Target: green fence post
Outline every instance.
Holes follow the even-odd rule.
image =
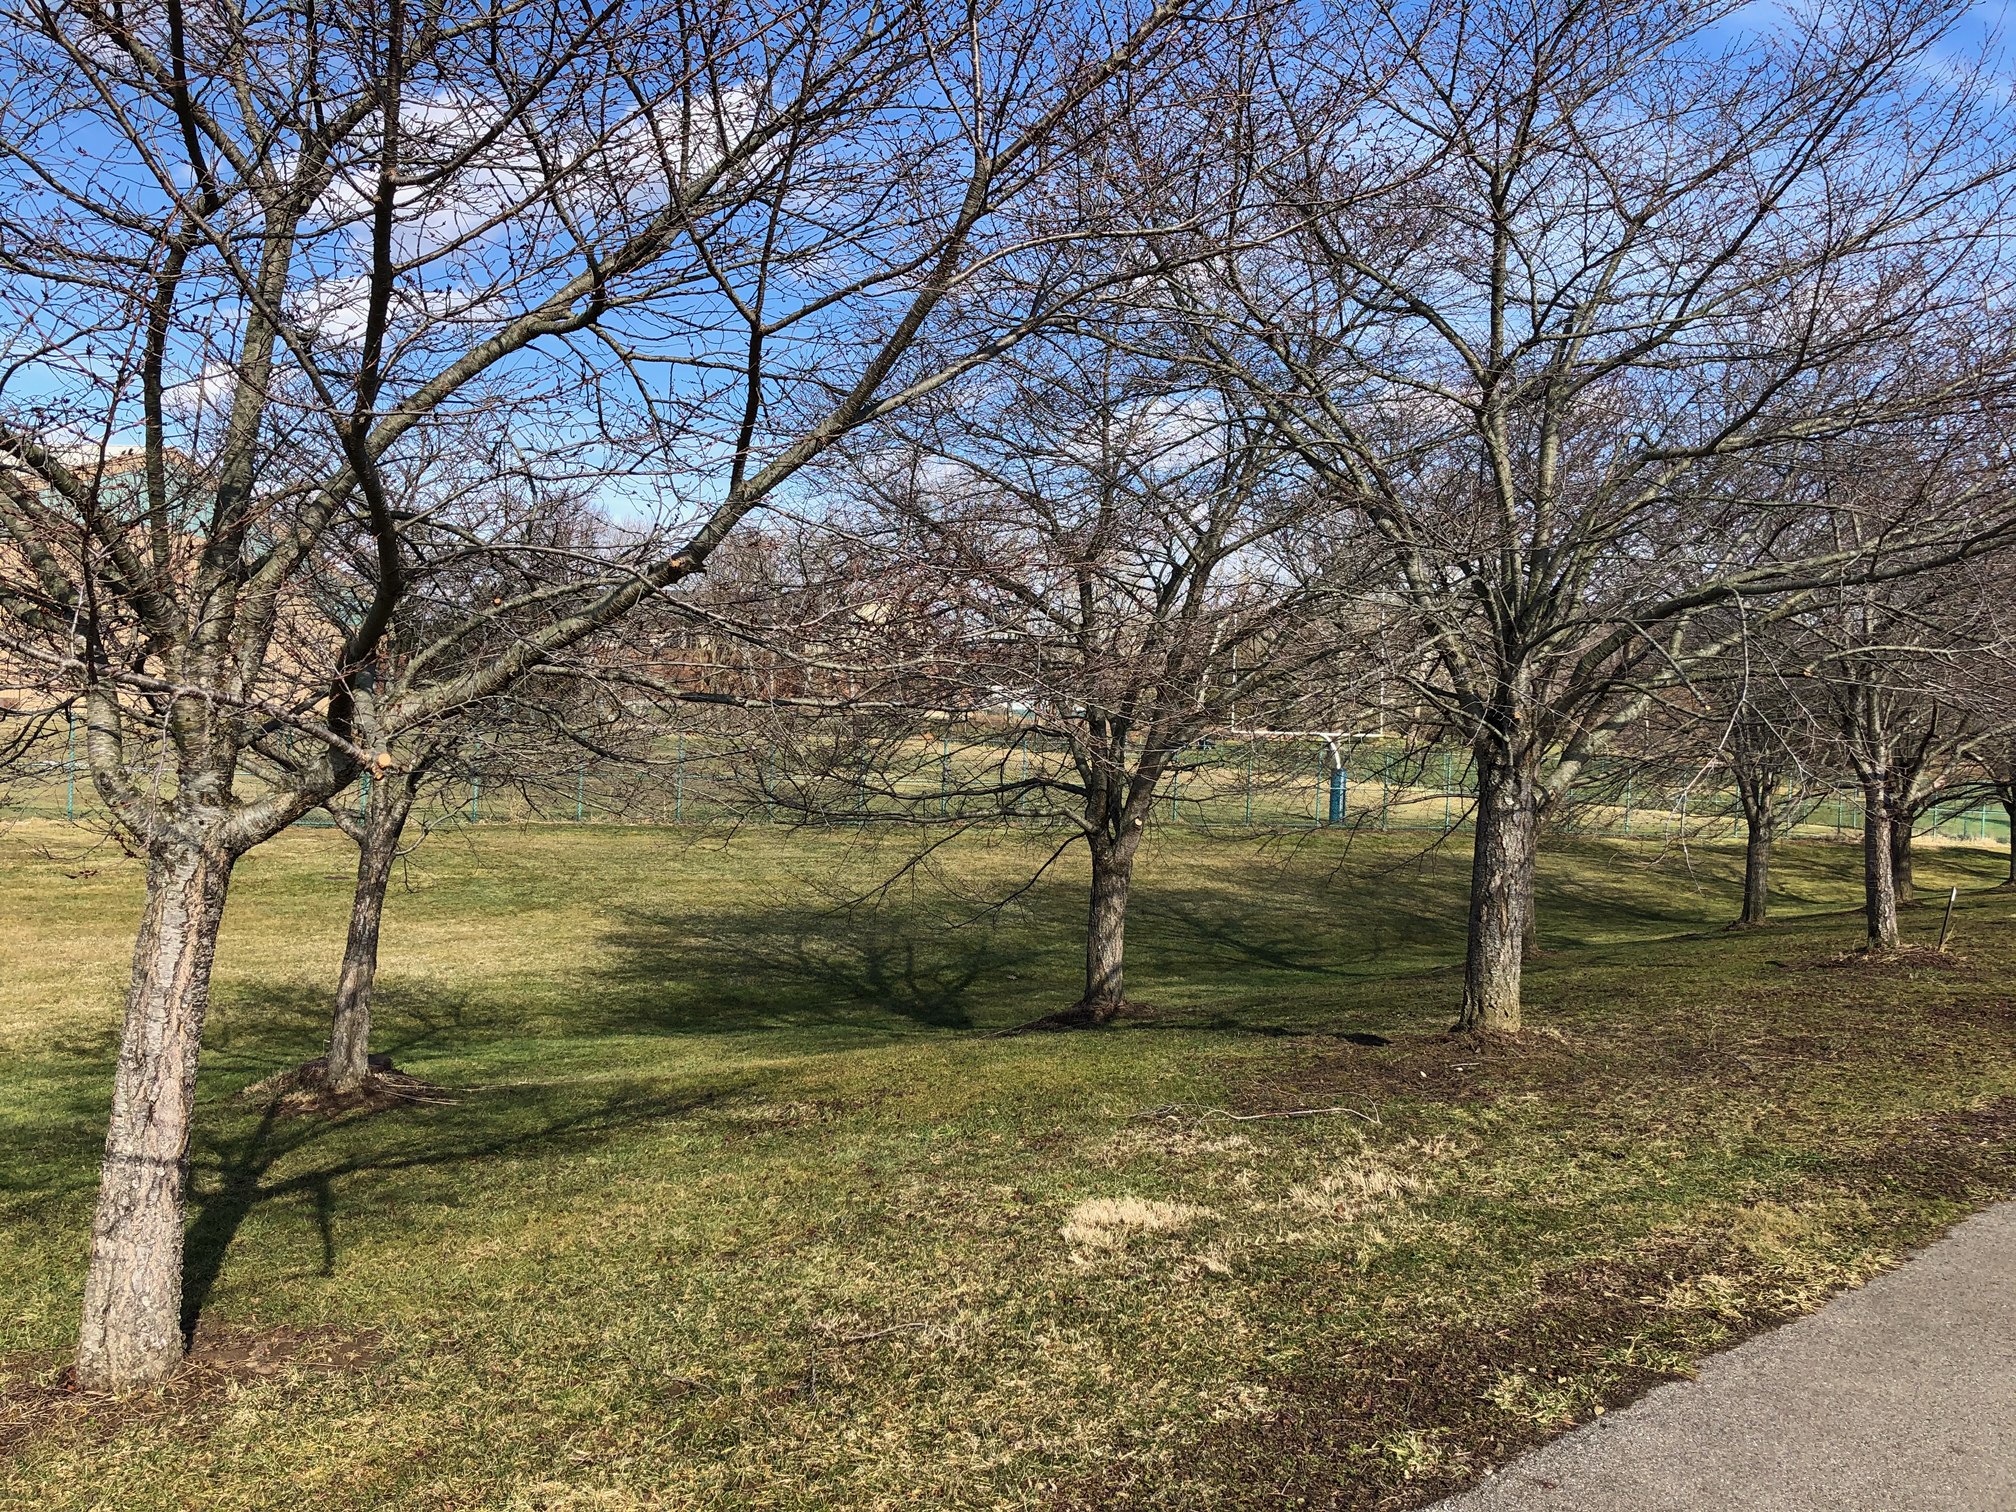
[[[1172,763],[1171,771],[1170,822],[1175,823],[1178,818],[1180,803],[1180,757],[1178,763]]]
[[[675,796],[674,824],[683,823],[684,746],[684,737],[682,732],[676,736],[675,763]]]
[[[66,710],[66,723],[67,727],[65,768],[66,780],[66,820],[74,820],[75,792],[74,738],[75,730],[74,711]]]
[[[1380,769],[1380,785],[1381,801],[1379,826],[1382,831],[1390,829],[1391,783],[1391,769],[1392,761],[1391,752],[1382,754]]]
[[[940,776],[941,781],[940,804],[941,818],[949,815],[950,760],[949,753],[949,731],[941,731]]]

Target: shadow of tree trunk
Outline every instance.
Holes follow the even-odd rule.
[[[197,1216],[186,1235],[181,1320],[185,1348],[193,1344],[198,1320],[222,1270],[224,1257],[244,1219],[262,1197],[262,1180],[286,1144],[275,1138],[279,1110],[277,1102],[267,1108],[250,1134],[222,1154],[216,1186],[201,1197]],[[324,1229],[325,1275],[333,1269],[333,1243],[327,1228],[326,1199],[317,1206]]]

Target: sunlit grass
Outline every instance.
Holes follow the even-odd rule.
[[[1786,926],[1734,936],[1730,853],[1564,842],[1546,860],[1545,957],[1530,973],[1531,1044],[1479,1054],[1439,1037],[1453,1013],[1466,859],[1419,836],[1160,842],[1141,864],[1129,983],[1153,1016],[1102,1034],[989,1037],[1074,997],[1080,880],[1070,867],[998,910],[1040,853],[1019,839],[968,840],[871,907],[844,908],[908,853],[853,834],[486,827],[430,842],[390,902],[378,1045],[456,1100],[333,1125],[271,1118],[240,1089],[318,1050],[353,859],[329,833],[292,834],[243,864],[220,957],[196,1144],[190,1274],[208,1329],[368,1341],[363,1365],[234,1377],[146,1410],[54,1409],[26,1388],[55,1377],[73,1325],[139,867],[54,825],[21,825],[0,838],[0,1344],[17,1401],[40,1415],[0,1477],[0,1499],[48,1507],[766,1507],[1277,1506],[1319,1484],[1331,1505],[1398,1505],[1460,1480],[1502,1446],[1552,1431],[1764,1318],[1811,1306],[2004,1187],[2009,1149],[1996,1100],[2016,1095],[2010,897],[1987,850],[1928,849],[1921,885],[1962,884],[1957,968],[1886,972],[1815,965],[1855,943],[1853,853],[1801,845],[1781,859]],[[1623,1301],[1498,1359],[1486,1346],[1616,1284]],[[1228,1114],[1343,1109],[1261,1121]]]

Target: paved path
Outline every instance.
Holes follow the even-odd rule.
[[[1977,1215],[1900,1267],[1802,1319],[1705,1361],[1695,1380],[1673,1383],[1512,1463],[1472,1491],[1436,1505],[1441,1512],[2016,1512],[2016,1202]]]

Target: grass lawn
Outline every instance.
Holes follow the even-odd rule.
[[[2016,905],[1989,850],[1927,849],[1920,885],[1962,887],[1953,960],[1874,968],[1836,959],[1856,941],[1855,852],[1802,844],[1781,857],[1785,924],[1734,935],[1735,855],[1563,841],[1544,860],[1544,958],[1530,972],[1526,1039],[1484,1048],[1451,1038],[1466,859],[1402,835],[1269,846],[1173,836],[1143,856],[1129,982],[1152,1012],[1102,1033],[989,1038],[1075,995],[1077,872],[987,915],[1036,854],[1019,841],[968,842],[872,910],[835,907],[893,863],[852,836],[746,832],[723,844],[669,831],[493,827],[431,841],[388,906],[378,1045],[446,1098],[338,1123],[277,1116],[241,1090],[318,1051],[354,858],[332,834],[294,833],[242,865],[219,959],[194,1152],[190,1293],[202,1305],[197,1356],[183,1382],[136,1402],[86,1401],[59,1386],[79,1294],[139,867],[54,825],[18,824],[0,843],[0,1504],[55,1508],[341,1508],[1398,1507],[1418,1503],[1761,1325],[1813,1307],[2016,1184]],[[1929,902],[1907,924],[1921,942],[1939,927]]]

